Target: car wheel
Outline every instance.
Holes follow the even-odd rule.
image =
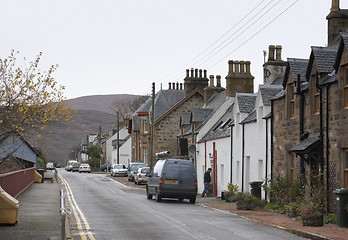
[[[135,180],[134,183],[135,184],[137,185],[138,184]]]
[[[156,193],[156,202],[161,202],[162,201],[162,197],[158,192],[157,190]]]
[[[195,204],[196,200],[196,197],[193,197],[189,199],[189,200],[191,204]]]
[[[146,193],[147,191],[147,199],[152,199],[152,196],[154,195],[150,194],[149,193],[147,189]]]

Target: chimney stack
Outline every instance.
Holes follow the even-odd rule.
[[[186,96],[197,88],[203,91],[204,88],[208,86],[209,79],[207,77],[207,71],[202,69],[197,69],[191,68],[191,76],[189,76],[188,71],[190,70],[186,70],[186,76],[184,80],[184,86],[185,96]],[[179,85],[177,85],[177,89],[179,90]]]
[[[250,61],[234,61],[230,60],[228,63],[229,71],[227,76],[226,77],[226,95],[229,97],[235,97],[237,91],[238,92],[249,93],[253,93],[253,82],[254,78],[251,74],[250,69]],[[221,78],[220,76],[216,76],[217,80],[217,87],[221,88]]]
[[[332,0],[332,5],[330,11],[331,12],[335,11],[339,11],[340,10],[339,5],[339,0]]]
[[[268,61],[276,60],[274,58],[275,46],[273,45],[269,45],[269,50]]]

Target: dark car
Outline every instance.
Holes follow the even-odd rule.
[[[127,169],[128,169],[128,181],[129,181],[133,182],[134,180],[134,174],[136,174],[139,168],[146,167],[146,164],[143,162],[130,162]]]
[[[188,160],[178,159],[168,159],[164,160],[158,160],[154,168],[152,173],[148,174],[148,178],[146,187],[147,197],[148,199],[152,199],[152,195],[156,197],[156,201],[159,202],[164,198],[177,198],[180,202],[184,199],[189,199],[190,203],[193,204],[196,202],[197,188],[197,178],[195,169],[192,162]]]
[[[107,164],[103,164],[100,168],[100,171],[104,172],[112,170],[111,169],[111,164],[109,163],[105,163]]]

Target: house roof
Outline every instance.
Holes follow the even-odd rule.
[[[191,122],[200,122],[200,123],[204,122],[211,113],[212,113],[213,109],[209,109],[203,108],[205,109],[193,109],[191,112]]]
[[[255,105],[256,97],[258,95],[254,94],[242,93],[237,93],[237,98],[239,109],[240,112],[249,113],[254,109]]]
[[[270,84],[273,85],[282,85],[284,77],[284,75],[280,75]]]
[[[230,131],[229,127],[233,121],[232,118],[232,117],[234,105],[233,103],[227,110],[224,114],[214,125],[207,133],[199,142],[203,142],[209,140],[217,139],[220,138],[229,137],[230,135]]]
[[[181,116],[180,123],[181,127],[183,125],[189,125],[190,123],[191,114],[189,113],[182,113]]]
[[[280,92],[284,89],[283,88],[282,85],[260,85],[259,88],[260,94],[261,92],[262,101],[265,106],[271,106],[271,99],[275,96]]]
[[[283,98],[285,97],[285,90],[284,89],[282,90],[271,99],[271,101]]]
[[[334,66],[338,49],[339,45],[339,41],[336,41],[335,43],[327,47],[319,47],[313,46],[311,47],[312,49],[306,73],[306,76],[307,80],[310,78],[311,70],[315,59],[317,66],[319,74],[320,73],[330,73],[334,70]]]
[[[283,87],[286,88],[286,85],[289,78],[289,74],[291,74],[292,77],[295,82],[297,81],[297,76],[300,75],[300,81],[303,82],[307,81],[306,78],[306,71],[308,64],[309,60],[307,59],[292,58],[288,58],[287,61],[288,62],[285,73],[283,83]]]
[[[340,37],[341,37],[339,45],[338,50],[335,61],[334,68],[337,73],[340,64],[341,58],[344,50],[345,48],[347,52],[348,50],[348,33],[346,32],[344,33],[340,33]]]
[[[226,93],[226,91],[222,91],[224,92],[216,93],[208,100],[208,101],[204,106],[204,108],[208,108],[216,110],[217,109],[225,102],[227,98]]]
[[[155,122],[170,109],[181,100],[185,97],[184,92],[184,90],[181,90],[170,89],[166,90],[161,90],[156,93],[155,98]],[[149,97],[135,112],[133,115],[134,116],[138,113],[145,112],[149,113],[152,112],[152,97]]]
[[[314,138],[309,138],[302,141],[291,149],[290,151],[292,151],[296,153],[309,153],[313,149],[320,144],[321,141],[319,137],[312,137]]]
[[[257,116],[255,108],[244,120],[239,123],[242,124],[246,124],[250,123],[258,121],[257,120]]]

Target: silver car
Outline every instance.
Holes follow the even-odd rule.
[[[83,172],[87,172],[90,173],[91,172],[91,168],[89,164],[84,163],[80,165],[79,169],[79,173]]]
[[[111,176],[127,176],[128,173],[127,170],[126,166],[122,164],[114,164],[112,167],[111,172]]]
[[[144,168],[139,168],[136,174],[134,174],[134,183],[137,184],[145,183],[146,185],[147,181],[148,177],[147,178],[146,173],[149,173],[150,169],[149,167],[142,167]]]

